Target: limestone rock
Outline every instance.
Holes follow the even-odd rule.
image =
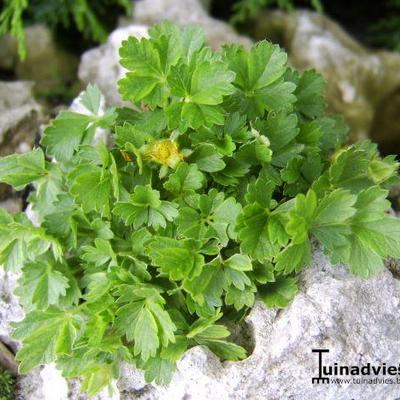
[[[200,347],[192,348],[178,364],[178,370],[169,386],[165,387],[146,384],[140,374],[130,366],[125,367],[119,384],[121,400],[176,400],[180,399],[207,400],[279,400],[283,399],[304,400],[312,399],[337,400],[361,399],[368,400],[396,398],[399,394],[397,385],[375,385],[351,384],[345,385],[325,384],[313,385],[310,379],[318,374],[317,356],[310,351],[314,348],[326,348],[331,352],[323,357],[330,366],[335,362],[345,365],[376,364],[398,365],[400,358],[400,322],[396,317],[400,307],[400,284],[387,269],[371,280],[362,280],[351,276],[344,267],[333,267],[321,253],[317,252],[314,257],[314,265],[301,275],[301,292],[287,309],[279,312],[267,309],[258,302],[246,320],[254,333],[255,349],[248,359],[240,362],[221,362],[209,351]]]
[[[41,107],[35,100],[32,94],[33,82],[25,81],[16,81],[14,82],[0,82],[0,146],[1,144],[0,154],[3,155],[18,151],[18,145],[21,151],[25,149],[26,145],[31,145],[34,141],[36,130],[40,122],[41,112]]]
[[[17,347],[16,342],[10,339],[11,328],[9,324],[11,321],[21,319],[23,315],[22,309],[19,305],[17,300],[13,294],[17,275],[10,273],[5,273],[2,268],[0,271],[0,340],[3,342],[15,351]]]
[[[17,152],[20,153],[28,151],[32,148],[38,128],[44,119],[41,106],[35,100],[32,94],[33,82],[25,81],[18,81],[14,82],[0,82],[0,157]],[[9,192],[9,188],[4,185],[0,185],[0,200],[4,199]]]
[[[393,145],[400,149],[400,126],[398,120],[398,116],[400,101],[400,53],[394,53],[383,51],[372,51],[364,47],[355,40],[336,23],[327,17],[313,12],[305,11],[298,11],[289,14],[277,11],[263,14],[251,23],[250,28],[254,37],[258,40],[266,38],[278,42],[285,47],[289,55],[289,60],[294,67],[302,70],[310,68],[314,68],[323,74],[327,81],[327,98],[329,110],[343,114],[351,128],[351,137],[353,141],[369,137],[374,140],[378,140],[384,150],[394,151]]]

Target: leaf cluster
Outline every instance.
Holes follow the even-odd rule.
[[[29,153],[0,158],[0,180],[20,190],[30,183],[36,187],[29,200],[39,219],[35,225],[22,214],[14,216],[0,211],[0,262],[8,270],[22,272],[18,291],[27,313],[24,320],[16,324],[14,336],[24,344],[17,356],[23,373],[39,365],[55,362],[66,377],[83,376],[83,389],[94,395],[117,376],[121,362],[129,362],[144,370],[147,381],[169,383],[177,362],[189,347],[204,345],[224,360],[241,360],[247,351],[230,340],[226,320],[241,321],[258,297],[271,307],[285,307],[298,292],[296,275],[311,262],[312,241],[318,240],[333,263],[345,263],[357,276],[368,277],[382,269],[385,256],[400,257],[400,221],[388,215],[387,189],[397,178],[398,163],[391,157],[380,158],[376,146],[368,141],[349,146],[344,145],[347,129],[340,118],[325,114],[323,79],[312,70],[300,74],[287,66],[287,55],[278,47],[263,40],[248,51],[233,44],[216,53],[205,46],[203,32],[191,26],[181,30],[168,22],[152,27],[149,39],[128,38],[120,49],[121,63],[128,71],[118,84],[122,98],[133,103],[131,108],[110,109],[101,113],[101,93],[91,85],[79,99],[88,112],[84,114],[63,110],[45,131],[39,148]],[[96,129],[105,128],[111,131],[108,144],[94,141]]]

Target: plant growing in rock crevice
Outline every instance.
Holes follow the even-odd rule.
[[[151,28],[149,39],[128,38],[120,47],[121,64],[130,71],[118,82],[122,98],[133,102],[136,107],[101,110],[101,93],[91,85],[79,99],[89,115],[64,110],[45,131],[41,143],[43,147],[26,154],[9,156],[0,160],[0,180],[20,189],[33,182],[36,188],[29,200],[39,219],[36,226],[24,215],[0,214],[0,261],[8,271],[22,271],[18,293],[26,311],[26,318],[15,325],[14,337],[24,343],[17,356],[22,374],[41,364],[55,362],[66,377],[83,376],[82,388],[93,395],[118,376],[120,362],[127,361],[144,370],[146,379],[164,384],[171,379],[176,363],[190,346],[204,345],[224,360],[243,360],[246,350],[227,340],[229,333],[222,321],[243,318],[258,296],[270,307],[285,307],[297,292],[296,274],[311,262],[311,238],[316,238],[334,263],[346,263],[354,274],[367,278],[384,267],[384,256],[400,257],[400,221],[388,215],[387,189],[396,178],[397,164],[392,156],[381,159],[374,144],[366,142],[344,147],[346,129],[341,119],[325,115],[322,78],[312,70],[300,74],[288,68],[286,54],[278,47],[263,40],[248,51],[231,45],[216,53],[204,46],[203,32],[190,26],[182,31],[168,22]],[[111,129],[110,145],[92,142],[97,127]]]

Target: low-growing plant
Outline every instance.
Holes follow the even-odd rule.
[[[66,377],[83,376],[82,389],[93,395],[117,377],[121,362],[129,362],[144,370],[146,381],[169,382],[179,360],[188,348],[203,344],[223,360],[240,360],[246,357],[245,349],[227,340],[230,334],[223,321],[240,321],[259,297],[268,307],[285,307],[298,291],[296,275],[312,261],[312,240],[317,240],[334,264],[346,264],[355,275],[366,278],[383,269],[385,256],[400,257],[400,220],[385,213],[390,207],[387,188],[397,179],[395,157],[380,158],[375,145],[368,141],[345,146],[346,128],[341,118],[325,115],[324,80],[314,71],[299,73],[288,68],[286,53],[266,40],[256,44],[248,51],[233,44],[216,53],[204,45],[203,32],[194,26],[181,30],[167,22],[151,28],[149,39],[128,38],[120,49],[121,64],[129,71],[118,83],[122,99],[132,102],[132,107],[110,108],[103,113],[101,93],[92,85],[79,98],[87,114],[63,111],[44,132],[41,146],[28,153],[11,155],[0,160],[0,180],[20,190],[32,183],[35,187],[28,200],[36,214],[32,223],[24,213],[13,216],[2,210],[0,228],[0,261],[7,271],[21,271],[18,293],[27,315],[15,325],[14,337],[24,344],[17,356],[22,374],[39,365],[54,362]],[[110,129],[108,144],[98,139],[97,128]]]

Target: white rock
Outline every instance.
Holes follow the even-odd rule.
[[[40,373],[41,378],[43,383],[43,400],[68,400],[68,385],[66,381],[62,376],[59,370],[58,371],[54,364],[50,364],[43,367]]]
[[[14,82],[0,82],[0,142],[3,148],[9,148],[8,153],[14,152],[20,143],[27,143],[32,144],[34,140],[37,128],[40,123],[40,119],[42,115],[42,108],[35,100],[32,94],[32,90],[34,83],[29,81],[16,81]],[[29,150],[30,146],[26,147],[22,150]]]

